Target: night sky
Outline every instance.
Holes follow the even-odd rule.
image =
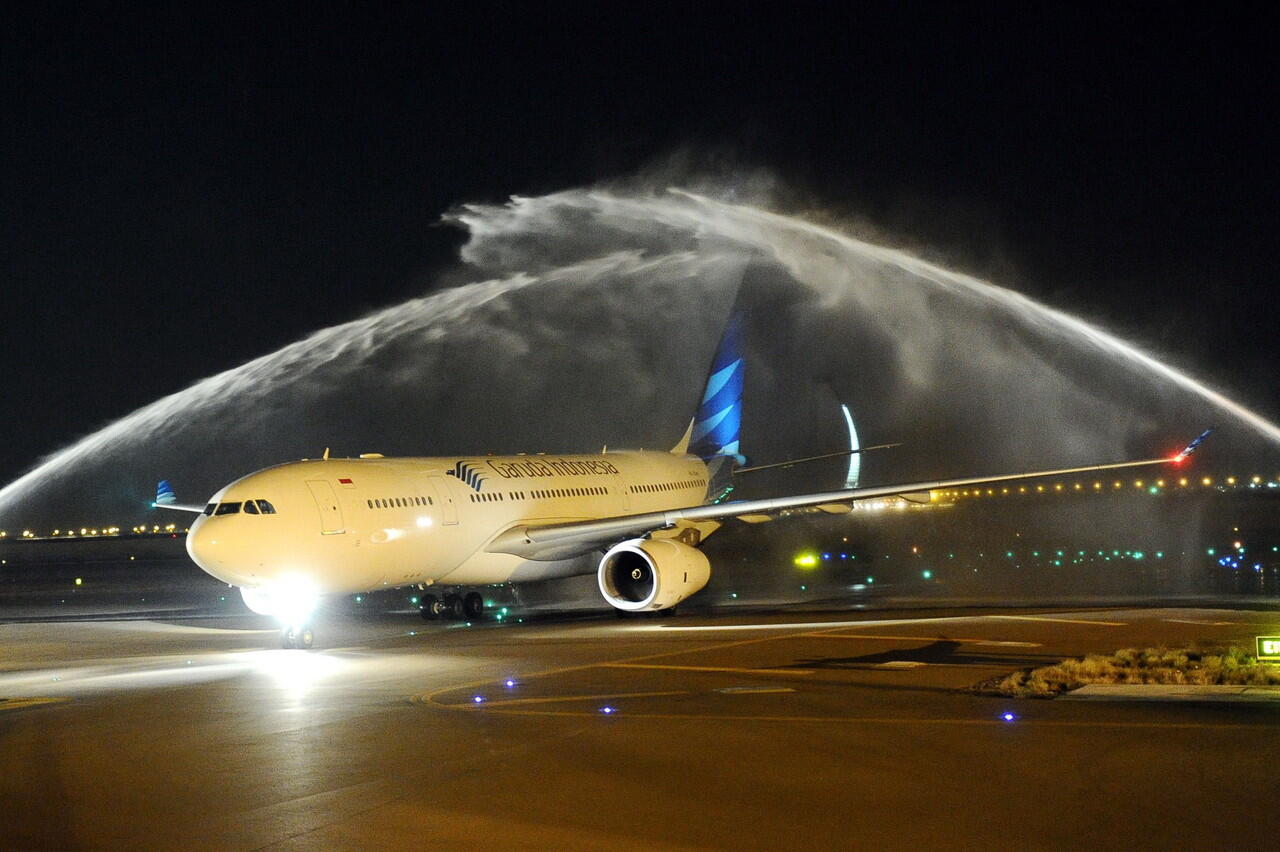
[[[886,240],[971,272],[1012,281],[1036,297],[1100,322],[1222,386],[1265,415],[1280,415],[1273,377],[1277,211],[1276,44],[1271,25],[1242,13],[1189,15],[1167,7],[1076,6],[1034,13],[908,5],[723,5],[601,13],[606,4],[465,4],[467,11],[421,2],[389,14],[382,4],[228,5],[207,13],[88,3],[0,12],[0,350],[3,354],[0,482],[8,482],[48,453],[137,407],[329,325],[425,292],[437,270],[453,266],[463,233],[436,224],[453,204],[548,192],[679,164],[688,174],[767,170],[781,181],[780,203],[869,223]]]

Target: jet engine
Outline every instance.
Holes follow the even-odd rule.
[[[616,545],[603,556],[598,569],[598,585],[603,596],[611,605],[621,610],[634,612],[662,610],[674,606],[703,588],[710,578],[710,562],[700,550],[677,541],[668,539],[634,539]]]

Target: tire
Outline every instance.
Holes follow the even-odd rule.
[[[445,595],[444,601],[449,613],[449,617],[460,621],[465,615],[463,598],[455,594]]]
[[[313,630],[309,627],[304,627],[297,632],[295,643],[297,648],[304,649],[309,649],[313,646],[314,635]]]
[[[285,649],[292,649],[296,647],[296,631],[291,627],[287,627],[281,630],[281,647]]]
[[[423,620],[428,621],[436,620],[440,617],[439,604],[439,600],[437,596],[429,594],[425,594],[420,597],[420,612]]]
[[[472,620],[476,620],[482,617],[484,610],[484,601],[482,596],[476,592],[469,592],[463,598],[463,611],[465,617]]]
[[[450,616],[450,608],[447,601],[430,596],[432,599],[430,605],[431,619],[434,620],[442,619]]]

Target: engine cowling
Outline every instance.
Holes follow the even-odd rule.
[[[634,539],[615,545],[602,557],[598,570],[598,585],[603,596],[612,606],[625,611],[655,611],[672,607],[702,589],[710,578],[710,562],[700,550],[680,542],[668,539]]]

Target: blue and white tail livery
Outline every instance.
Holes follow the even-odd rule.
[[[160,480],[157,485],[157,491],[154,505],[159,506],[173,505],[177,502],[176,495],[169,481],[167,480]]]
[[[734,457],[741,464],[744,460],[740,453],[744,378],[743,315],[735,311],[730,317],[723,332],[698,409],[692,422],[688,452],[705,460],[720,456]]]

